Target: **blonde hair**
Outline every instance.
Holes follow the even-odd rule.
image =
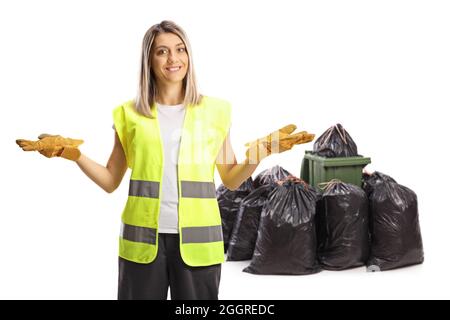
[[[150,118],[155,118],[155,115],[153,114],[152,107],[155,102],[157,90],[155,75],[151,67],[151,52],[154,39],[161,33],[172,33],[180,37],[186,47],[187,55],[188,53],[189,64],[186,76],[183,80],[184,98],[183,102],[185,106],[192,105],[198,105],[201,100],[201,96],[198,91],[193,65],[193,61],[191,52],[191,47],[188,39],[183,29],[173,22],[171,21],[165,20],[160,23],[154,25],[148,29],[144,36],[142,43],[141,60],[141,64],[139,82],[139,88],[135,103],[136,111],[141,114]]]

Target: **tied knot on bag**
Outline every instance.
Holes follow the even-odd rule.
[[[349,144],[348,143],[346,138],[346,134],[345,130],[342,130],[341,132],[340,126],[342,129],[342,125],[341,124],[337,124],[333,126],[332,126],[324,132],[327,134],[325,139],[324,139],[320,145],[321,146],[326,145],[332,134],[335,129],[337,133],[338,133],[345,145]]]
[[[304,180],[299,178],[292,175],[290,175],[285,178],[281,180],[276,181],[277,184],[281,186],[282,185],[286,182],[290,182],[293,184],[301,184],[307,191],[309,187],[309,185]]]
[[[331,188],[338,184],[342,183],[342,181],[338,179],[333,179],[327,182],[323,182],[318,184],[318,187],[322,190],[328,191]]]

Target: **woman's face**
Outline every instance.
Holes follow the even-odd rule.
[[[165,83],[174,83],[182,81],[186,75],[189,64],[189,60],[185,45],[181,39],[176,35],[172,33],[161,33],[155,37],[153,45],[151,62],[154,73],[158,81],[161,81]]]

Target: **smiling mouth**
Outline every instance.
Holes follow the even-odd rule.
[[[175,72],[180,70],[181,68],[181,66],[177,66],[175,67],[170,67],[164,68],[168,71],[171,72]]]

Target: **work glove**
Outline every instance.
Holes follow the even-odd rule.
[[[259,162],[266,157],[274,153],[280,153],[291,149],[295,145],[310,142],[314,139],[315,135],[311,134],[306,131],[302,131],[294,134],[292,134],[297,128],[295,124],[290,124],[276,131],[275,131],[264,137],[245,144],[248,148],[246,152],[246,157],[252,162]]]
[[[40,140],[34,141],[21,139],[17,139],[16,142],[24,151],[37,151],[43,155],[49,158],[54,157],[60,157],[74,161],[78,160],[81,154],[77,147],[83,143],[83,140],[67,138],[65,138],[59,135],[42,134],[37,138]]]

